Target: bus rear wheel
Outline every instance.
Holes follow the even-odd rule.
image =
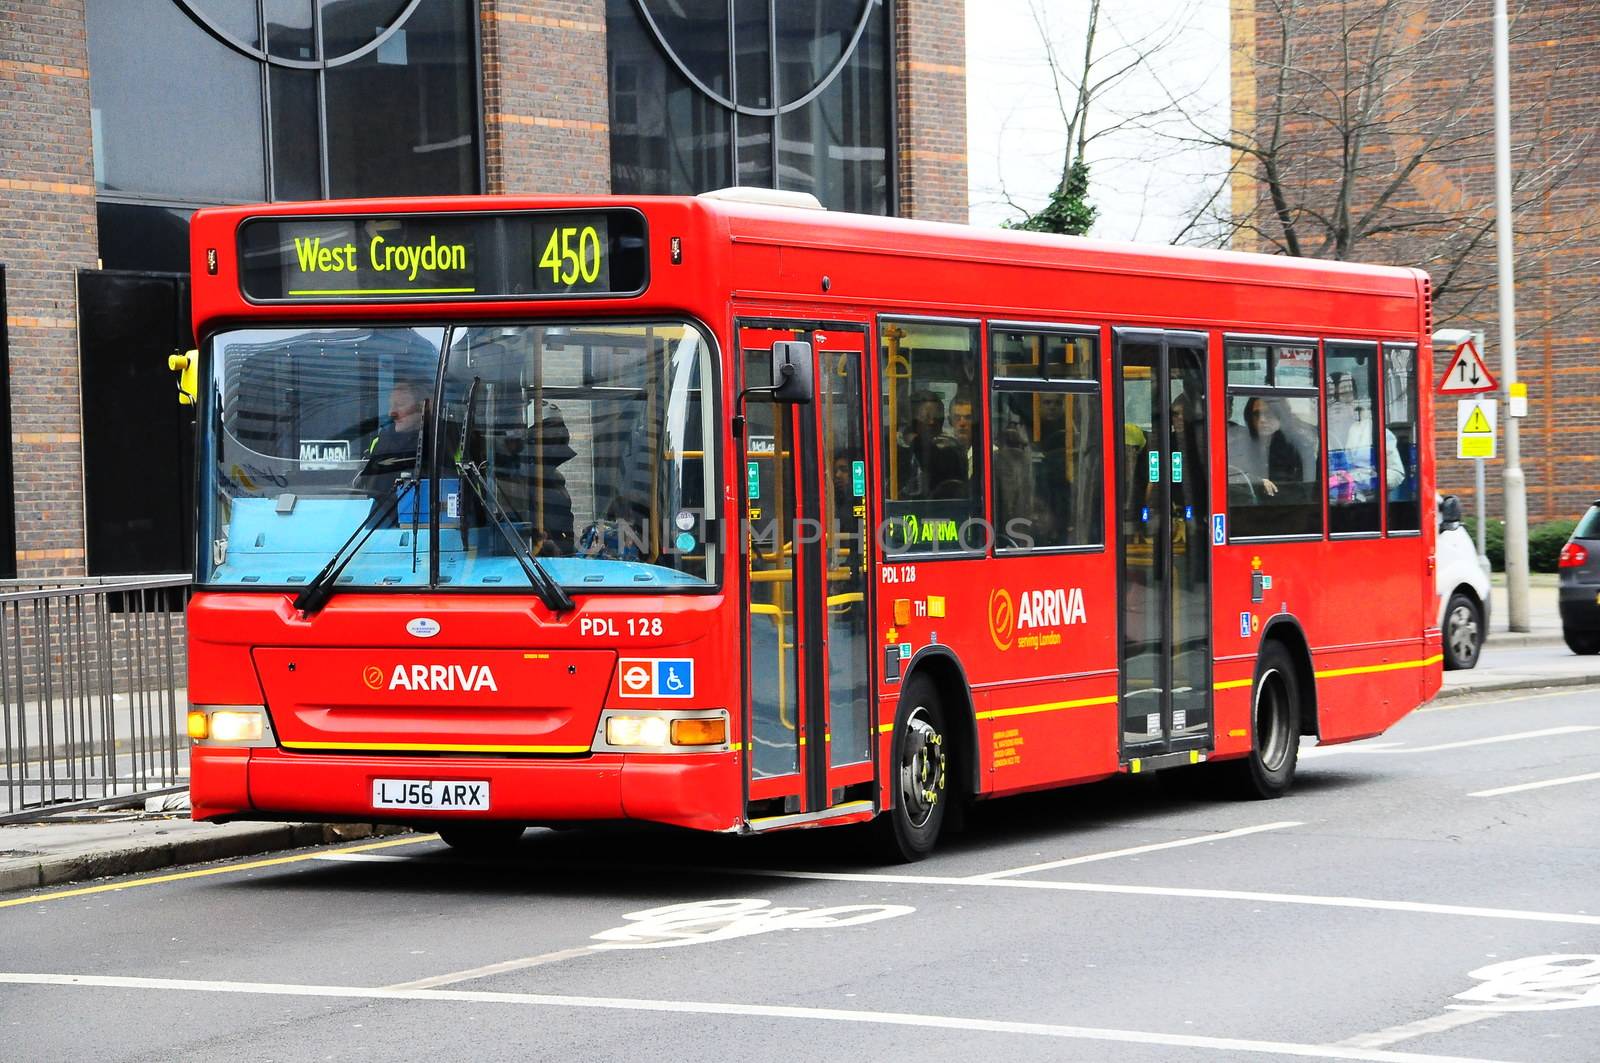
[[[1267,799],[1282,796],[1290,789],[1297,765],[1300,697],[1298,673],[1288,651],[1278,641],[1269,641],[1264,645],[1259,658],[1252,693],[1252,750],[1245,758],[1221,764],[1230,790],[1237,796],[1248,799]]]
[[[948,763],[946,717],[936,687],[924,674],[911,677],[902,692],[896,716],[892,759],[894,806],[879,817],[876,825],[880,841],[879,849],[890,859],[902,863],[921,860],[931,853],[939,837],[949,803],[947,785]]]
[[[514,823],[463,823],[438,829],[439,836],[449,847],[460,853],[470,855],[498,855],[513,847],[522,836],[525,829],[523,825]]]

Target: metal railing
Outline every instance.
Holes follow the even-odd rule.
[[[0,823],[40,818],[56,812],[118,803],[133,804],[148,796],[186,789],[188,778],[188,741],[185,733],[186,679],[183,605],[190,576],[64,581],[5,581],[0,584]]]

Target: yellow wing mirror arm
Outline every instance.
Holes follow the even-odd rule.
[[[178,401],[180,405],[189,406],[195,405],[197,401],[197,350],[192,349],[182,353],[174,353],[168,357],[168,369],[178,374]]]

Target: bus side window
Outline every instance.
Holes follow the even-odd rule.
[[[979,340],[976,325],[884,320],[881,326],[880,369],[883,383],[884,467],[882,472],[885,524],[881,538],[889,553],[984,550],[989,542],[983,526],[983,407],[978,390]]]
[[[994,532],[999,550],[1102,546],[1104,492],[1098,345],[1097,335],[991,328],[990,339],[992,379],[990,456],[993,470]]]
[[[1384,348],[1385,472],[1389,531],[1419,531],[1420,527],[1418,448],[1416,374],[1417,351],[1415,347],[1386,344]]]
[[[1247,343],[1230,341],[1226,347],[1228,378],[1227,472],[1230,538],[1321,535],[1323,530],[1319,392],[1316,342]]]

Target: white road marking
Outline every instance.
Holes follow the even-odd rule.
[[[492,976],[519,971],[592,954],[599,950],[594,945],[571,948],[429,977],[385,987],[393,991],[429,989]]]
[[[0,984],[80,987],[298,997],[502,1004],[560,1008],[768,1018],[982,1032],[1074,1040],[1153,1045],[1210,1050],[1227,1053],[1256,1053],[1307,1058],[1370,1061],[1374,1063],[1494,1063],[1469,1057],[1431,1055],[1344,1046],[1269,1041],[911,1013],[721,1002],[437,989],[413,989],[54,974],[0,973]]]
[[[772,907],[768,900],[735,898],[675,904],[624,914],[625,925],[592,934],[593,944],[468,969],[392,985],[386,988],[400,990],[433,988],[518,971],[610,950],[672,947],[717,941],[782,930],[835,928],[862,924],[914,912],[915,908],[904,905],[848,905],[813,910],[795,907]]]
[[[1468,796],[1481,797],[1494,796],[1580,782],[1600,780],[1600,772],[1507,786],[1469,793]]]
[[[813,909],[801,907],[774,907],[767,899],[731,898],[673,904],[624,914],[627,924],[594,934],[591,939],[602,943],[594,948],[607,949],[665,948],[733,939],[783,930],[826,929],[854,926],[913,913],[917,909],[906,905],[850,905]]]
[[[1558,736],[1600,730],[1600,725],[1568,725],[1537,730],[1422,746],[1407,746],[1391,743],[1372,745],[1353,743],[1317,749],[1312,755],[1323,756],[1345,753],[1380,755],[1389,755],[1438,752],[1520,740]],[[1302,756],[1314,751],[1304,751]]]
[[[1352,1037],[1339,1042],[1340,1045],[1361,1048],[1384,1048],[1401,1041],[1429,1034],[1439,1033],[1494,1017],[1501,1013],[1488,1011],[1447,1011],[1427,1018]]]
[[[1300,821],[1284,821],[1170,841],[1114,850],[970,876],[972,881],[984,881],[1006,878],[1012,876],[1163,850],[1205,843],[1303,825]]]
[[[913,885],[939,885],[975,888],[1000,888],[1241,901],[1261,903],[1373,910],[1600,927],[1600,915],[1562,913],[1350,897],[1273,893],[1239,890],[1111,884],[1031,879],[976,879],[968,877],[805,871],[727,867],[707,867],[700,870],[710,873],[823,881],[868,882]]]
[[[414,857],[389,854],[356,852],[331,852],[316,855],[311,858],[320,861],[343,862],[401,862],[412,863],[416,861]]]
[[[1482,984],[1455,995],[1456,999],[1473,1002],[1450,1007],[1467,1011],[1514,1012],[1563,1010],[1582,1007],[1600,1007],[1600,954],[1549,954],[1498,962],[1470,971],[1470,977],[1482,980]]]

